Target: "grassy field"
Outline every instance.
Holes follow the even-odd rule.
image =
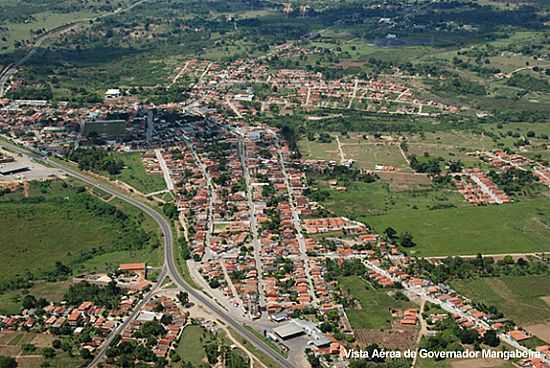
[[[390,289],[375,289],[364,280],[356,276],[339,278],[339,284],[344,293],[348,293],[361,303],[361,309],[346,308],[346,312],[351,324],[354,329],[366,328],[367,329],[375,329],[390,328],[392,317],[389,308],[397,309],[408,308],[414,304],[397,300],[387,294]]]
[[[120,153],[115,156],[124,162],[125,166],[121,173],[115,176],[115,178],[128,184],[145,194],[166,189],[165,183],[162,175],[151,175],[146,172],[142,161],[140,153]]]
[[[380,182],[373,183],[355,183],[349,186],[347,192],[339,192],[335,190],[329,190],[330,196],[323,204],[328,209],[340,215],[355,217],[362,217],[366,215],[375,215],[390,214],[394,211],[407,210],[427,210],[435,207],[447,205],[453,205],[459,207],[467,205],[462,197],[457,193],[452,191],[434,190],[430,188],[397,192],[390,189],[390,185]]]
[[[547,276],[520,276],[518,277],[486,278],[471,280],[458,280],[452,282],[452,286],[460,293],[474,300],[482,302],[488,305],[494,305],[508,317],[518,323],[527,324],[546,322],[550,321],[550,306],[541,298],[550,296],[550,284]]]
[[[37,282],[29,289],[14,290],[0,295],[0,314],[13,314],[18,313],[21,307],[21,300],[24,295],[31,294],[38,298],[44,298],[49,301],[56,302],[62,301],[64,295],[71,282],[67,281],[63,281],[59,282]]]
[[[300,151],[305,159],[333,160],[339,162],[340,158],[336,141],[333,140],[331,143],[322,143],[317,141],[301,140],[298,143]]]
[[[1,204],[0,209],[0,227],[3,234],[3,243],[10,246],[0,248],[0,256],[5,262],[0,272],[0,281],[10,276],[31,272],[35,274],[39,274],[52,269],[56,261],[72,262],[80,251],[97,247],[104,247],[108,249],[120,230],[117,225],[99,217],[92,216],[85,211],[49,203],[37,203],[35,204]]]
[[[353,159],[356,163],[357,167],[371,170],[375,169],[376,165],[393,166],[405,171],[410,171],[408,164],[400,152],[398,145],[376,144],[369,144],[358,141],[354,143],[342,143],[342,147],[346,159]]]
[[[206,353],[202,345],[201,338],[205,335],[206,331],[202,327],[195,325],[188,325],[184,330],[180,340],[177,346],[176,351],[182,359],[184,361],[192,363],[193,366],[198,366],[206,361]]]
[[[473,255],[479,253],[490,254],[546,251],[550,251],[550,205],[549,201],[531,200],[526,200],[521,202],[498,206],[451,208],[437,210],[415,209],[396,210],[384,215],[376,216],[364,216],[360,218],[380,232],[389,226],[393,227],[399,232],[407,231],[411,232],[417,245],[415,248],[407,249],[409,253],[420,256]]]
[[[23,275],[28,272],[38,275],[51,271],[57,261],[70,265],[78,265],[83,263],[80,257],[82,252],[101,247],[107,252],[98,259],[86,260],[98,270],[106,268],[98,266],[105,260],[112,262],[141,259],[146,251],[136,250],[140,257],[135,257],[129,252],[108,255],[109,251],[113,251],[113,244],[125,244],[131,248],[134,241],[133,234],[127,233],[128,229],[110,216],[96,215],[80,204],[78,198],[89,198],[93,201],[101,201],[82,193],[77,193],[76,188],[71,186],[64,187],[62,182],[55,182],[47,186],[32,183],[31,190],[31,198],[23,200],[20,192],[6,196],[0,201],[0,231],[3,235],[2,243],[10,246],[0,248],[0,257],[6,261],[0,272],[0,281],[4,281],[18,275]],[[152,233],[154,226],[153,221],[143,217],[142,224],[144,230]],[[137,220],[141,214],[132,211],[128,208],[121,208],[125,213],[133,216]],[[77,270],[87,268],[79,266]]]
[[[9,51],[13,51],[16,42],[25,42],[30,41],[33,39],[31,31],[43,28],[49,30],[64,25],[77,19],[82,19],[92,17],[95,13],[88,11],[79,11],[75,12],[61,13],[46,12],[35,14],[31,22],[18,22],[20,23],[11,22],[5,25],[8,29],[4,36],[6,41],[0,39],[0,49],[4,52]]]
[[[471,360],[473,359],[457,360],[455,359],[451,360],[447,360],[437,361],[433,359],[418,359],[416,366],[418,368],[511,368],[516,367],[513,362],[509,361],[493,359],[479,359]]]
[[[54,339],[51,335],[47,335],[27,332],[11,332],[6,332],[0,333],[0,355],[9,356],[17,356],[18,363],[17,367],[24,368],[37,368],[41,367],[44,360],[40,354],[40,348],[49,347]],[[79,367],[83,362],[77,354],[70,354],[57,349],[55,358],[48,360],[48,367],[56,368],[73,367]],[[22,353],[22,346],[26,344],[33,344],[39,350],[28,354]]]
[[[489,150],[497,147],[491,138],[474,133],[463,131],[441,131],[443,132],[432,133],[428,132],[421,135],[412,135],[408,136],[408,154],[413,154],[419,157],[423,157],[426,153],[433,157],[441,157],[446,160],[461,160],[467,166],[477,166],[480,162],[478,158],[467,154],[473,152],[480,150]]]

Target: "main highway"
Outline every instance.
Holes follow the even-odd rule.
[[[36,161],[41,162],[50,167],[54,167],[79,180],[91,186],[99,189],[137,208],[149,216],[157,223],[161,230],[163,235],[164,251],[164,268],[166,275],[179,289],[187,292],[195,300],[209,310],[213,317],[216,317],[234,330],[250,343],[259,351],[267,356],[283,368],[294,368],[294,366],[281,355],[272,349],[260,338],[246,328],[207,296],[192,287],[185,281],[180,273],[174,254],[174,237],[171,225],[167,219],[152,207],[112,186],[103,183],[99,180],[89,176],[65,164],[52,160],[45,159],[40,155],[22,147],[2,140],[0,144],[9,150],[31,157]],[[99,360],[105,350],[97,354],[94,360]]]

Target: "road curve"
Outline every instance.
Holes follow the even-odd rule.
[[[295,368],[295,366],[288,361],[281,355],[273,350],[260,338],[246,328],[238,321],[234,319],[219,306],[202,293],[189,285],[182,277],[177,266],[174,254],[174,238],[172,228],[168,220],[157,211],[146,204],[110,186],[102,184],[99,180],[90,177],[66,165],[48,159],[47,164],[63,171],[67,174],[74,177],[87,184],[97,188],[139,209],[151,217],[159,226],[163,234],[164,248],[164,266],[167,275],[179,289],[186,291],[189,295],[208,308],[212,314],[216,316],[227,325],[235,330],[239,334],[248,341],[258,350],[270,358],[281,367],[286,368]],[[1,144],[12,151],[30,156],[39,162],[45,160],[39,155],[21,147],[2,141]]]

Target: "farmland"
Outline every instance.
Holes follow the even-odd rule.
[[[40,349],[46,347],[50,347],[54,337],[47,335],[25,332],[2,332],[0,335],[0,355],[7,355],[18,356],[18,367],[27,368],[33,368],[42,366],[44,359],[40,354]],[[58,368],[79,366],[83,363],[80,358],[76,355],[77,354],[59,351],[53,359],[48,359],[48,367]],[[38,351],[27,353],[22,351],[22,347],[27,344],[32,344]]]
[[[339,285],[344,294],[348,294],[359,302],[361,308],[351,308],[345,309],[351,324],[354,329],[383,329],[391,327],[392,316],[389,310],[391,308],[398,309],[410,307],[412,304],[395,299],[387,294],[391,290],[385,289],[376,290],[363,279],[355,276],[350,276],[339,279]]]
[[[528,325],[538,323],[545,323],[550,321],[550,305],[543,298],[550,296],[550,285],[546,276],[520,276],[516,277],[486,278],[471,280],[458,280],[452,282],[452,286],[459,292],[477,301],[482,302],[488,305],[494,305],[508,317],[516,322]]]

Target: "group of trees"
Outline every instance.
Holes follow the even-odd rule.
[[[105,171],[111,175],[119,175],[124,167],[124,162],[116,157],[110,152],[100,149],[93,148],[89,149],[85,149],[79,148],[68,153],[67,158],[78,163],[81,170],[88,170],[98,172],[100,173]]]
[[[460,351],[464,350],[464,345],[473,345],[475,350],[481,350],[481,343],[492,347],[496,347],[501,343],[498,337],[495,330],[488,330],[482,338],[476,330],[461,328],[453,318],[446,318],[436,323],[433,327],[433,329],[439,332],[434,336],[425,337],[421,343],[421,347],[431,351]]]
[[[398,235],[397,231],[393,227],[389,227],[384,230],[384,236],[386,237],[387,241],[393,244],[397,244],[398,243],[402,246],[406,248],[410,248],[415,246],[417,244],[413,240],[413,235],[409,232],[404,232]]]
[[[345,260],[341,265],[338,261],[328,258],[325,260],[326,274],[326,280],[331,281],[335,280],[341,276],[362,276],[366,274],[367,270],[364,264],[358,259]]]
[[[71,285],[65,294],[64,297],[68,304],[73,305],[78,305],[85,301],[91,301],[97,305],[106,307],[110,309],[117,307],[123,294],[122,290],[118,288],[115,282],[111,282],[105,287],[101,287],[84,282]]]
[[[432,176],[436,176],[440,174],[442,170],[441,165],[442,159],[438,158],[431,158],[427,160],[420,160],[414,155],[410,155],[409,158],[411,168],[415,171],[420,173],[424,173],[428,174]]]
[[[493,170],[489,171],[488,176],[501,188],[509,195],[518,195],[523,193],[527,187],[539,181],[539,179],[530,171],[526,171],[515,168],[511,168],[499,173]]]
[[[16,368],[17,366],[17,361],[12,357],[4,356],[0,355],[0,368]]]
[[[450,257],[444,259],[436,265],[428,260],[420,258],[409,265],[407,271],[411,274],[422,275],[429,278],[436,283],[442,282],[446,282],[453,279],[464,279],[480,277],[514,276],[531,275],[545,275],[550,273],[550,266],[546,263],[542,261],[531,259],[519,258],[515,261],[511,256],[506,256],[497,261],[492,257],[484,257],[480,255],[474,258]]]

